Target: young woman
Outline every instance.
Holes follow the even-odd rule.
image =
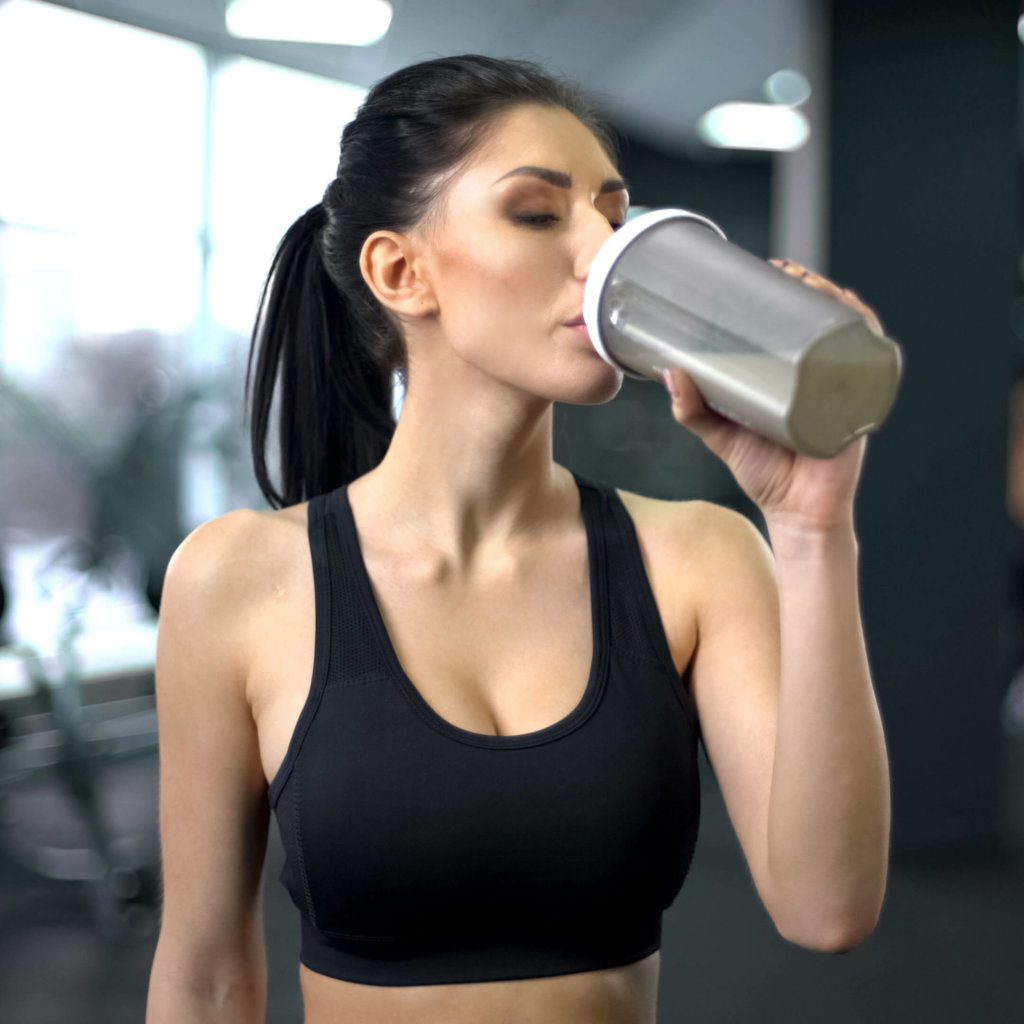
[[[264,290],[249,363],[256,476],[274,511],[235,510],[198,527],[176,551],[165,579],[157,664],[164,905],[149,994],[147,1024],[262,1021],[267,989],[260,884],[270,814],[276,817],[287,859],[281,878],[301,914],[301,982],[306,1024],[514,1024],[651,1024],[655,1022],[662,912],[678,894],[693,854],[699,810],[697,738],[711,760],[759,896],[783,938],[813,950],[843,951],[873,931],[884,899],[889,831],[889,768],[859,620],[853,502],[866,440],[828,461],[799,457],[713,414],[684,374],[674,374],[671,414],[722,458],[767,517],[771,548],[745,516],[706,501],[662,501],[599,484],[552,461],[552,403],[603,404],[617,396],[623,376],[596,355],[579,324],[584,286],[595,251],[626,218],[628,199],[610,137],[574,87],[529,63],[466,54],[412,65],[378,82],[343,133],[336,179],[281,240]],[[279,400],[280,490],[271,483],[264,454],[273,398]],[[806,281],[872,314],[857,298],[810,274]],[[404,406],[393,422],[392,373],[405,384]]]

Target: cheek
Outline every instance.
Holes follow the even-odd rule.
[[[528,322],[532,319],[542,320],[549,311],[559,286],[550,253],[544,253],[544,247],[521,237],[526,229],[511,229],[511,233],[490,229],[479,232],[439,255],[436,287],[442,310],[442,320],[452,328],[503,322],[507,324]]]

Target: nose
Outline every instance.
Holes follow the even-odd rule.
[[[576,258],[576,275],[578,279],[585,282],[596,254],[605,241],[615,233],[606,216],[594,210],[593,216],[588,217],[585,229],[581,229],[581,239]]]

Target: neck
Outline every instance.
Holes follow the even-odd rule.
[[[477,373],[475,386],[457,390],[421,380],[409,387],[393,439],[382,462],[349,488],[370,511],[375,528],[399,546],[436,551],[456,573],[469,573],[475,564],[486,563],[491,556],[529,550],[545,535],[578,521],[579,509],[576,484],[568,470],[554,462],[552,451],[553,403],[512,389]]]

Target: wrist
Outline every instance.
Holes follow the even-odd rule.
[[[790,517],[766,517],[765,521],[772,549],[776,556],[815,557],[858,549],[852,514],[845,518],[828,523],[811,523]]]

